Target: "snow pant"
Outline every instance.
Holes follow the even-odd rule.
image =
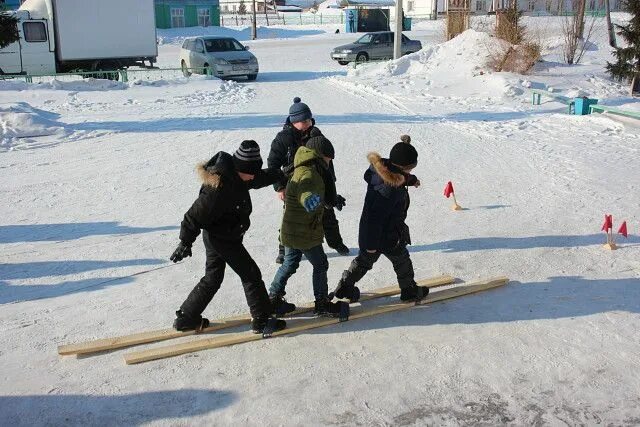
[[[205,309],[219,289],[223,281],[226,264],[240,277],[252,318],[264,317],[272,314],[272,307],[259,268],[243,245],[242,240],[229,241],[213,237],[207,231],[203,230],[203,239],[206,251],[206,261],[205,274],[191,292],[181,306],[181,310],[189,317],[199,317]]]
[[[323,228],[327,245],[332,248],[335,249],[343,245],[344,245],[343,240],[340,234],[339,223],[335,214],[334,208],[325,206],[323,214]],[[285,250],[283,245],[279,244],[279,254],[284,255]],[[280,237],[278,240],[280,241]]]
[[[284,296],[288,279],[297,271],[303,254],[309,261],[313,267],[312,281],[314,294],[316,300],[326,299],[328,294],[328,284],[327,273],[329,265],[327,257],[321,244],[310,249],[303,250],[285,247],[285,252],[284,261],[277,271],[271,284],[269,291],[270,295],[275,295]]]
[[[400,289],[406,289],[416,286],[413,267],[407,248],[403,245],[399,245],[391,250],[378,251],[375,253],[370,253],[365,250],[360,250],[358,256],[353,260],[348,269],[344,271],[341,280],[343,286],[350,287],[355,286],[356,283],[363,278],[368,271],[371,270],[376,261],[383,255],[391,262],[395,271]]]

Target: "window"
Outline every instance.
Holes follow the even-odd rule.
[[[552,3],[554,3],[550,0],[546,0],[545,9],[546,11],[550,13],[552,9]]]
[[[589,3],[588,9],[587,10],[593,11],[597,10],[596,1],[594,0],[590,0]]]
[[[236,12],[237,10],[237,5],[235,4],[233,5],[232,6],[233,12]]]
[[[535,9],[535,0],[529,0],[528,5],[528,10],[530,11],[534,11]]]
[[[476,11],[480,12],[486,10],[486,0],[477,0],[476,3]]]
[[[407,6],[407,10],[408,12],[412,12],[414,9],[414,1],[408,1]]]
[[[207,27],[211,25],[210,14],[210,9],[208,8],[199,8],[198,11],[198,25],[202,27]]]
[[[41,22],[24,22],[23,25],[23,29],[25,40],[28,42],[47,42],[47,37],[45,24]]]
[[[185,26],[184,9],[182,8],[171,8],[171,24],[172,28],[183,27]]]
[[[206,50],[208,52],[214,52],[237,51],[242,51],[246,49],[236,40],[231,38],[223,38],[221,39],[204,39]]]

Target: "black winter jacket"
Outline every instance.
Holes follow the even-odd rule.
[[[231,155],[225,152],[218,152],[208,163],[198,165],[197,170],[202,182],[198,198],[185,214],[181,225],[180,240],[189,245],[193,244],[202,229],[206,229],[212,237],[228,240],[240,240],[249,228],[252,206],[249,189],[256,189],[268,186],[282,179],[283,175],[282,171],[278,169],[264,169],[258,173],[252,181],[245,182],[238,175],[235,169]]]
[[[359,226],[359,246],[361,250],[373,250],[384,251],[393,249],[400,244],[406,245],[411,243],[408,227],[405,222],[410,201],[407,185],[413,185],[417,179],[415,176],[406,174],[376,153],[370,153],[368,157],[371,164],[365,173],[364,178],[368,185]]]
[[[293,164],[295,155],[299,146],[304,146],[311,137],[320,136],[322,135],[321,131],[315,127],[315,120],[312,119],[314,125],[304,132],[302,132],[296,129],[287,118],[282,130],[277,134],[272,143],[267,162],[268,168],[286,168],[290,169]],[[277,192],[286,189],[287,179],[286,177],[274,184],[274,188]],[[335,184],[336,179],[332,161],[329,168],[331,178]],[[330,204],[335,205],[334,201],[328,200]],[[325,185],[327,184],[327,180],[325,180]]]

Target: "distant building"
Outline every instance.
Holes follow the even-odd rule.
[[[0,0],[0,10],[15,10],[19,8],[20,6],[24,1],[25,0]]]
[[[156,24],[157,28],[169,28],[192,27],[199,26],[203,27],[220,25],[220,15],[219,0],[155,0]]]
[[[526,14],[537,15],[545,15],[543,14],[555,15],[565,13],[572,10],[572,0],[518,0],[518,9]],[[430,15],[434,9],[434,2],[437,1],[437,10],[439,14],[447,11],[447,0],[403,0],[403,7],[404,11],[407,16],[421,16]],[[470,0],[470,7],[471,13],[478,14],[484,14],[494,12],[498,9],[505,8],[511,4],[511,0]],[[604,0],[586,0],[587,11],[604,11]],[[610,6],[612,11],[616,11],[620,10],[621,4],[621,0],[610,0]]]

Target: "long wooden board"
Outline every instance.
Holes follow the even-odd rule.
[[[124,359],[127,364],[134,364],[181,355],[198,351],[234,345],[263,339],[261,335],[248,332],[244,332],[194,340],[189,342],[125,354]],[[432,303],[482,291],[505,285],[510,280],[506,277],[498,277],[432,293],[419,304],[421,305]],[[289,321],[286,329],[273,333],[272,337],[295,333],[339,323],[339,319],[333,318],[313,318],[311,319],[295,319],[295,321]],[[353,320],[406,309],[414,307],[415,303],[404,303],[396,301],[369,308],[363,307],[353,307],[349,320]]]
[[[212,321],[210,326],[200,332],[192,331],[177,331],[172,328],[136,333],[128,335],[95,340],[74,344],[62,345],[58,347],[58,355],[78,355],[95,353],[161,341],[198,334],[217,331],[249,324],[251,320],[250,315],[246,314]],[[360,301],[365,301],[373,299],[396,295],[400,293],[399,285],[395,285],[367,292],[362,292]],[[426,286],[430,288],[449,285],[454,283],[455,279],[446,275],[418,281],[419,286]],[[314,303],[307,303],[298,307],[295,312],[289,314],[288,317],[311,312],[314,307]]]

